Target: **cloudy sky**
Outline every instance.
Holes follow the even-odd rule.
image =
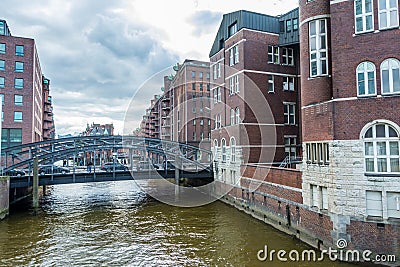
[[[2,0],[0,17],[8,22],[12,35],[35,38],[43,72],[51,81],[57,135],[83,131],[87,123],[114,123],[116,133],[122,133],[125,112],[135,93],[148,78],[162,70],[186,59],[208,60],[208,54],[222,18],[223,14],[242,9],[273,15],[282,14],[296,7],[298,0],[175,0],[169,1],[155,0]],[[138,126],[150,99],[135,99],[135,113],[133,118],[137,117],[137,122],[132,124]],[[160,93],[160,86],[146,86],[146,96]]]

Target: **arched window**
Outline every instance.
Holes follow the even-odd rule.
[[[236,117],[236,124],[239,124],[241,122],[240,115],[240,110],[238,106],[235,111]]]
[[[230,112],[230,124],[233,125],[235,124],[235,110],[232,108]]]
[[[216,138],[213,142],[213,155],[215,161],[217,158],[218,146],[218,142]]]
[[[236,162],[236,141],[234,137],[231,137],[230,142],[231,155],[230,160],[232,162]]]
[[[399,163],[400,158],[399,149],[399,135],[397,131],[391,125],[381,123],[373,125],[367,129],[363,137],[364,139],[365,164],[366,172],[389,173],[400,172]]]
[[[358,65],[357,70],[357,84],[358,96],[363,96],[376,95],[375,76],[376,69],[374,64],[370,62],[363,62]]]
[[[394,58],[390,58],[385,60],[384,60],[381,65],[382,94],[399,93],[400,93],[400,61]]]
[[[222,162],[226,162],[226,140],[223,138],[221,141],[222,157]]]

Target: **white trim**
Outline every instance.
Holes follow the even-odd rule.
[[[302,106],[301,109],[304,109],[317,106],[320,105],[326,104],[334,102],[351,101],[360,99],[362,97],[358,98],[360,97],[349,97],[347,98],[339,98],[333,99],[326,101],[315,104],[311,104],[306,106]],[[365,98],[368,99],[368,97]]]
[[[332,16],[329,14],[321,14],[323,15],[319,15],[308,18],[302,21],[299,26],[300,27],[304,24],[314,20],[329,18]]]
[[[240,125],[258,126],[287,126],[284,124],[280,124],[264,123],[240,123]]]
[[[331,0],[330,5],[332,5],[344,2],[349,2],[353,0]]]
[[[238,45],[243,42],[248,41],[246,39],[242,39],[237,42],[233,44],[227,48],[225,48],[225,51],[229,51],[230,50],[234,48],[232,47],[236,47],[234,46]]]
[[[258,74],[273,75],[277,76],[290,77],[300,78],[301,76],[302,75],[297,75],[282,73],[271,72],[261,71],[247,69],[243,69],[227,77],[225,77],[225,81],[226,80],[238,74],[241,74],[245,72],[253,73]]]
[[[231,36],[227,38],[224,42],[224,43],[228,42],[231,38],[236,36],[239,33],[245,30],[247,31],[259,33],[272,35],[275,36],[279,36],[279,34],[268,32],[267,32],[256,30],[245,28],[241,28],[241,29]],[[221,48],[220,52],[222,50]]]
[[[383,119],[379,119],[368,123],[364,126],[360,132],[360,137],[359,135],[360,140],[364,140],[364,136],[367,130],[371,127],[376,124],[386,124],[392,126],[397,132],[400,137],[400,127],[396,123],[389,120]]]
[[[210,62],[210,69],[212,67],[221,61],[224,61],[225,59],[225,57],[222,57],[222,58],[215,62]]]

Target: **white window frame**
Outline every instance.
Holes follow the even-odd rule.
[[[283,86],[283,90],[286,91],[294,91],[294,81],[295,81],[293,76],[286,76],[285,78],[284,76]]]
[[[221,76],[221,64],[219,61],[217,64],[217,77],[220,78]]]
[[[275,92],[274,83],[274,75],[268,75],[268,91],[269,93],[273,93]],[[272,86],[272,91],[271,89]]]
[[[327,76],[329,72],[328,58],[328,54],[327,25],[327,19],[320,19],[318,20],[314,20],[309,22],[309,46],[310,56],[310,77]],[[311,33],[311,28],[315,22],[315,35]],[[317,68],[315,74],[313,74],[313,63],[315,63]],[[321,33],[321,26],[323,23],[325,32]],[[312,40],[315,40],[315,50],[312,46]],[[322,48],[322,40],[324,40],[325,48]],[[325,71],[323,66],[323,62],[325,62]]]
[[[230,96],[231,94],[232,96],[235,92],[235,84],[234,77],[231,77],[229,80],[229,86],[230,84],[229,89]]]
[[[213,79],[216,80],[217,78],[217,67],[218,63],[216,63],[215,65],[214,63],[213,70]]]
[[[233,125],[235,124],[235,110],[232,108],[231,107],[230,114],[230,124]]]
[[[370,32],[374,30],[374,11],[373,0],[355,0],[354,3],[354,15],[355,19],[354,24],[355,32],[356,34]],[[356,2],[359,2],[357,1],[361,1],[362,9],[361,13],[359,14],[357,14],[357,7]],[[358,30],[357,27],[357,19],[358,19],[361,18],[362,22],[362,30]],[[371,1],[371,11],[369,12],[366,11],[366,1]],[[368,29],[367,28],[367,17],[371,17],[372,22],[371,23],[372,28]]]
[[[285,103],[284,101],[284,115],[285,119],[284,124],[287,125],[295,125],[296,123],[296,104],[294,103]],[[293,107],[293,112],[290,111],[290,107]],[[293,117],[293,122],[290,121],[290,118]],[[287,110],[285,110],[286,108],[287,106]]]
[[[239,75],[235,75],[234,77],[235,83],[235,93],[240,93],[240,86],[239,79]]]
[[[238,107],[236,107],[235,112],[235,122],[236,124],[240,124],[241,123],[240,112],[240,108]]]
[[[236,161],[236,141],[234,137],[231,137],[230,140],[230,149],[231,153],[230,158],[231,163],[235,163]]]
[[[357,96],[361,97],[366,96],[375,96],[376,94],[376,68],[374,64],[374,63],[367,61],[363,62],[362,62],[357,66],[356,70],[357,90]],[[373,82],[374,87],[374,91],[373,93],[369,93],[369,79],[368,74],[370,73],[373,72],[374,78],[374,84]],[[363,75],[364,89],[364,94],[360,94],[360,83],[359,74]],[[368,68],[372,67],[372,70]]]
[[[218,87],[217,90],[217,102],[219,103],[222,101],[221,98],[222,100],[221,95],[221,87]]]
[[[390,4],[391,0],[378,0],[378,6],[379,12],[378,10],[379,16],[379,29],[387,29],[394,28],[399,26],[399,22],[398,5],[398,1],[396,0],[394,1],[396,5],[395,7],[390,7]],[[391,17],[394,14],[396,20],[394,25],[390,25],[391,21]],[[386,25],[382,25],[382,21],[384,15],[386,18]],[[385,9],[381,9],[381,3],[385,1]]]
[[[394,58],[388,58],[382,62],[380,67],[381,71],[381,90],[382,95],[392,94],[396,94],[400,93],[400,87],[398,88],[399,90],[398,91],[394,91],[394,79],[395,75],[392,70],[398,70],[398,74],[399,76],[397,77],[400,81],[400,62],[398,59]],[[389,78],[388,82],[389,88],[389,92],[384,92],[384,82],[383,71],[388,71],[389,73]],[[395,64],[396,65],[398,66],[396,68]],[[387,65],[387,66],[384,65],[388,64]]]
[[[222,158],[222,162],[226,162],[226,142],[225,138],[222,138],[221,142]]]

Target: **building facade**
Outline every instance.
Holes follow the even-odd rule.
[[[51,103],[43,97],[49,97],[48,93],[49,89],[48,84],[44,84],[49,80],[43,77],[34,39],[12,36],[5,20],[0,20],[0,95],[3,107],[2,121],[2,147],[6,148],[11,146],[40,141],[50,138],[54,138],[54,122],[52,116],[52,110]]]
[[[43,140],[45,141],[53,139],[55,139],[55,130],[54,117],[52,101],[52,97],[50,94],[50,80],[44,77],[42,78],[43,82],[42,86],[43,88]]]
[[[226,183],[237,184],[242,164],[252,164],[272,166],[295,160],[301,153],[300,146],[301,142],[299,102],[300,85],[299,80],[299,47],[298,8],[280,17],[275,17],[242,10],[224,15],[210,53],[213,103],[212,110],[212,116],[215,122],[215,126],[211,133],[212,144],[214,152],[215,172],[215,177]],[[294,23],[286,26],[286,20]]]

